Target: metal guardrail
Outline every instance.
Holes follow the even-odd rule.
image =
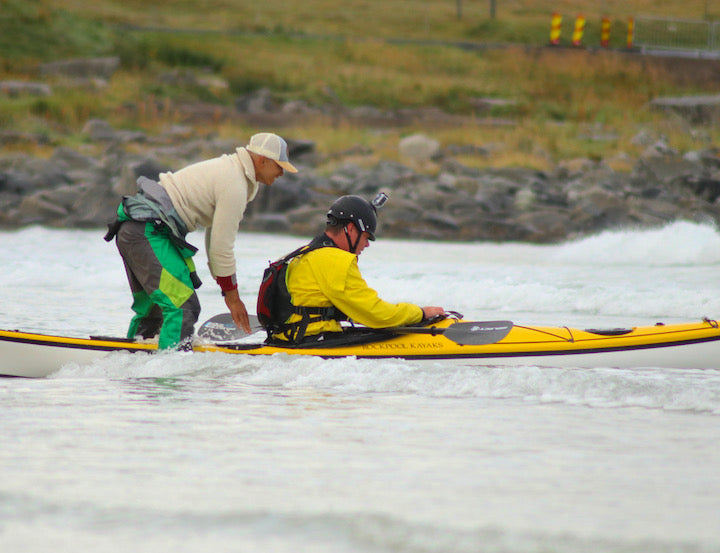
[[[720,50],[720,22],[712,22],[697,20],[675,19],[641,16],[636,16],[635,21],[635,45],[639,47],[694,51],[707,51]]]

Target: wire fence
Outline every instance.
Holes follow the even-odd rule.
[[[696,20],[672,19],[640,16],[635,18],[635,45],[639,47],[680,50],[699,51],[707,51],[720,50],[720,22],[712,22]]]

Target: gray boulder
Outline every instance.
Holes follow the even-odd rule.
[[[440,143],[436,140],[429,137],[423,134],[414,134],[401,139],[398,147],[401,156],[416,162],[428,162],[440,152]]]
[[[97,77],[105,79],[109,79],[120,66],[120,57],[102,57],[98,58],[82,58],[63,60],[40,64],[39,69],[40,76],[62,76],[72,78],[88,78]]]
[[[10,80],[8,81],[0,81],[0,91],[7,96],[14,98],[25,95],[38,96],[49,96],[53,93],[51,87],[45,83]]]
[[[717,123],[720,119],[720,95],[702,95],[696,96],[656,98],[650,102],[650,106],[654,109],[671,112],[679,115],[690,123],[706,125]]]

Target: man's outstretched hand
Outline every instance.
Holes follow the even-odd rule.
[[[238,289],[233,289],[235,290],[226,291],[224,296],[225,302],[232,316],[232,318],[236,325],[249,335],[251,331],[248,314],[244,304],[240,299]]]

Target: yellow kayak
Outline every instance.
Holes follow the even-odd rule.
[[[468,321],[448,318],[428,326],[377,330],[367,329],[345,339],[310,347],[293,347],[285,345],[268,345],[259,341],[255,343],[196,340],[193,350],[198,353],[215,352],[237,355],[307,355],[331,358],[352,356],[365,359],[399,358],[414,361],[458,362],[467,365],[487,366],[604,367],[705,368],[720,369],[720,328],[715,320],[704,319],[687,323],[608,329],[578,329],[566,327],[525,326],[506,321]],[[156,344],[109,337],[92,337],[82,338],[41,334],[11,330],[0,330],[0,376],[45,377],[68,363],[86,364],[112,352],[121,351],[148,353],[157,351]]]

